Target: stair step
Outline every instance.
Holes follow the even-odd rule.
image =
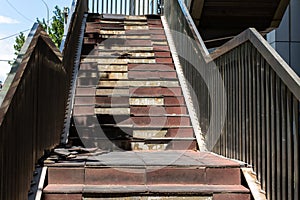
[[[160,64],[154,63],[156,64],[128,64],[128,70],[131,71],[146,71],[144,70],[149,71],[174,71],[175,69],[173,64]]]
[[[186,116],[187,112],[186,108],[185,106],[171,107],[152,106],[151,106],[131,106],[130,109],[130,114],[134,116],[152,116],[159,115],[170,116],[174,115],[178,116],[178,115],[182,116]]]
[[[125,65],[123,64],[134,63],[144,64],[155,63],[156,61],[156,59],[152,58],[131,58],[127,58],[115,59],[109,58],[105,59],[101,58],[92,58],[89,57],[81,59],[81,63],[85,63],[94,62],[100,64],[118,64]]]
[[[167,194],[171,196],[175,194],[180,195],[205,195],[224,194],[228,194],[232,193],[234,194],[238,193],[243,194],[248,194],[244,196],[249,196],[249,190],[241,185],[215,185],[193,184],[188,184],[184,185],[178,184],[167,185],[163,184],[149,185],[127,185],[123,186],[113,185],[97,185],[69,184],[50,184],[43,190],[47,194],[64,194],[68,193],[99,194],[134,194],[147,195],[151,196],[151,194],[162,195]]]
[[[196,184],[219,185],[241,185],[241,173],[238,164],[232,161],[215,156],[208,153],[194,153],[200,157],[191,158],[189,156],[194,154],[190,151],[186,152],[174,151],[176,152],[159,152],[155,153],[141,152],[135,152],[127,154],[127,152],[116,152],[91,156],[92,160],[87,159],[86,167],[57,167],[53,166],[48,168],[48,184],[75,184],[98,185],[140,185],[173,184]],[[92,166],[87,166],[89,162]],[[165,165],[169,162],[169,166]],[[107,166],[115,166],[112,168]]]
[[[99,86],[100,87],[178,87],[179,85],[178,81],[101,81],[100,79],[98,87]]]

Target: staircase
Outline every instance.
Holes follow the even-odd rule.
[[[100,15],[90,14],[87,19],[77,83],[73,112],[73,132],[70,136],[70,144],[64,148],[56,148],[47,158],[44,163],[48,168],[46,185],[43,191],[44,200],[75,199],[95,200],[100,199],[178,199],[212,199],[216,200],[231,199],[250,199],[249,190],[241,184],[240,164],[210,153],[197,151],[197,145],[193,128],[173,62],[161,21],[157,16],[138,16]],[[77,146],[81,142],[83,147]]]
[[[73,115],[78,133],[84,144],[90,146],[98,145],[102,148],[114,150],[119,148],[125,150],[158,150],[173,149],[182,150],[187,149],[196,150],[195,138],[180,86],[178,81],[162,25],[160,19],[153,19],[142,16],[104,16],[100,18],[90,16],[87,23],[81,59],[81,64],[77,82],[77,88]],[[90,123],[87,128],[86,120]],[[108,138],[111,142],[107,143]]]

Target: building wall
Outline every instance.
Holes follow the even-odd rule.
[[[300,77],[300,0],[291,0],[289,5],[286,11],[279,27],[267,35],[267,40],[294,70]]]

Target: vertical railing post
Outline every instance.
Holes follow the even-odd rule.
[[[135,15],[135,0],[130,0],[129,9],[129,15]]]

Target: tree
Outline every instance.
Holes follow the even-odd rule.
[[[57,6],[55,6],[55,11],[53,11],[54,15],[52,18],[52,21],[50,26],[49,29],[46,22],[44,18],[41,22],[38,18],[37,20],[39,24],[41,24],[45,31],[46,29],[48,33],[53,42],[55,43],[57,47],[59,47],[63,36],[64,30],[64,17],[63,13],[59,7]]]
[[[18,55],[18,54],[21,50],[22,47],[25,42],[25,36],[23,32],[19,32],[21,33],[16,37],[15,42],[16,44],[14,45],[15,53],[13,54],[17,55]]]
[[[63,36],[64,30],[64,17],[63,13],[59,7],[57,6],[55,6],[55,11],[53,11],[54,15],[52,18],[52,21],[50,26],[49,27],[48,29],[47,24],[44,18],[41,20],[37,19],[37,21],[49,35],[52,40],[59,49],[59,47]],[[22,47],[25,42],[25,37],[23,32],[22,32],[16,37],[14,47],[15,53],[13,54],[18,55]],[[10,61],[9,64],[11,65],[13,64],[15,60],[14,58],[14,61]]]
[[[16,37],[14,46],[13,46],[15,51],[14,54],[17,55],[20,53],[22,47],[25,42],[25,36],[23,32],[19,32],[21,33]],[[12,61],[7,62],[11,65],[13,65],[13,63],[14,63],[16,59],[15,59]]]

